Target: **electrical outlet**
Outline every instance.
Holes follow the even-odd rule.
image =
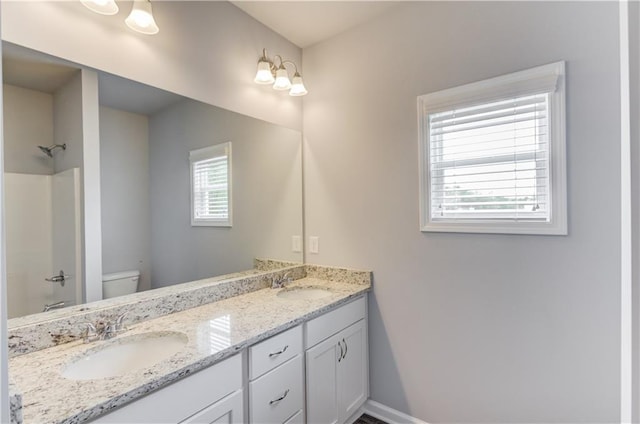
[[[317,236],[310,236],[309,239],[309,253],[314,254],[318,254],[319,252],[319,237]]]
[[[296,253],[298,253],[302,252],[302,243],[301,236],[295,235],[293,236],[292,237],[292,251]]]

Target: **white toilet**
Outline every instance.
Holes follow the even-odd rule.
[[[103,295],[103,299],[106,299],[129,294],[136,293],[138,284],[140,277],[140,272],[137,270],[132,270],[130,271],[126,271],[104,274],[102,278]]]

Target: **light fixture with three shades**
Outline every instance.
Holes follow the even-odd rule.
[[[135,31],[149,35],[157,34],[159,30],[152,13],[152,8],[150,0],[134,0],[131,12],[125,21],[128,27]],[[83,5],[94,12],[104,15],[115,15],[120,9],[114,0],[80,0]]]
[[[298,71],[297,66],[293,61],[285,60],[279,55],[274,56],[274,60],[269,59],[266,53],[266,49],[263,49],[263,53],[258,62],[258,68],[254,82],[266,85],[271,83],[274,90],[289,90],[289,95],[294,96],[305,96],[308,92],[303,83],[302,77]],[[293,79],[289,80],[289,74],[285,66],[287,64],[293,65],[294,69]],[[280,65],[275,64],[276,59]]]

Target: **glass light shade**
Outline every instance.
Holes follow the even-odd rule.
[[[151,35],[158,33],[159,29],[153,17],[151,4],[149,0],[135,0],[130,15],[126,18],[125,23],[133,30],[144,34]]]
[[[290,90],[289,95],[294,96],[303,96],[307,94],[308,92],[304,86],[302,78],[299,73],[298,74],[297,71],[292,80],[292,85]]]
[[[284,67],[280,67],[276,72],[275,82],[273,86],[274,90],[289,90],[291,87],[291,83],[289,79],[287,71]]]
[[[114,15],[120,10],[114,0],[81,0],[81,3],[86,7],[92,11],[99,14],[108,15]]]
[[[275,82],[273,75],[271,71],[271,66],[269,62],[262,60],[258,62],[258,69],[254,81],[259,84],[271,84]]]

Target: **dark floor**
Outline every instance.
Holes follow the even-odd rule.
[[[363,414],[359,419],[354,422],[354,424],[388,424],[386,423],[377,419],[365,414]]]

